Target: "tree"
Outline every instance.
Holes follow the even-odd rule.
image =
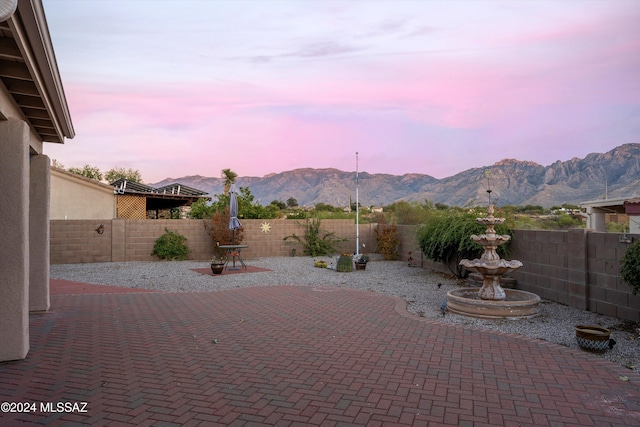
[[[197,219],[201,219],[210,218],[214,211],[213,205],[209,204],[205,198],[200,198],[191,205],[191,209],[189,215],[190,218]]]
[[[237,194],[238,208],[238,219],[270,219],[277,218],[280,214],[279,208],[275,205],[271,204],[265,207],[254,201],[255,197],[251,192],[249,187],[240,187]],[[214,196],[218,199],[210,205],[208,212],[213,213],[219,212],[225,209],[228,209],[230,197],[230,194],[218,194]],[[212,216],[210,214],[204,217],[206,218]]]
[[[127,169],[120,167],[116,167],[104,173],[104,178],[107,182],[111,183],[121,178],[123,178],[129,181],[134,182],[142,183],[142,179],[141,174],[138,170],[130,169],[132,168]]]
[[[298,206],[298,203],[296,199],[292,197],[291,197],[286,201],[287,207],[292,208]]]
[[[335,211],[335,207],[329,204],[321,203],[316,203],[315,207],[316,211],[324,211],[333,212]]]
[[[277,200],[273,200],[270,204],[275,206],[282,210],[286,209],[286,205],[284,202]]]
[[[410,224],[412,225],[425,223],[435,210],[433,203],[428,200],[421,204],[417,201],[409,202],[401,200],[386,207],[384,212],[390,212],[392,215],[391,220],[397,224]]]
[[[74,168],[72,167],[68,169],[69,172],[83,176],[87,178],[96,180],[101,182],[103,176],[100,170],[96,166],[85,165],[82,169],[78,168]]]
[[[224,183],[224,194],[227,195],[229,194],[231,184],[235,182],[235,180],[237,177],[237,173],[234,172],[229,169],[223,169],[221,173],[222,178],[225,180]]]

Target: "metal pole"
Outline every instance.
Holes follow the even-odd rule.
[[[358,152],[356,152],[356,257],[360,256],[359,255],[359,246],[360,248],[359,241],[359,204],[358,183],[359,185],[358,179],[359,181],[358,172]]]

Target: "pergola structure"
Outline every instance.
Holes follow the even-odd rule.
[[[587,221],[587,228],[602,232],[606,231],[605,214],[626,214],[629,218],[629,230],[630,234],[640,234],[640,197],[632,196],[620,198],[599,200],[583,202],[579,205],[586,211]]]
[[[0,28],[0,186],[4,189],[0,193],[0,234],[3,238],[0,253],[0,361],[23,359],[29,351],[29,311],[47,311],[50,305],[49,286],[49,216],[50,160],[43,152],[44,142],[63,143],[65,138],[74,138],[74,132],[41,0],[6,0],[1,3]]]
[[[147,211],[156,211],[156,219],[160,210],[175,209],[184,206],[189,206],[200,198],[211,199],[206,192],[199,190],[177,183],[172,184],[158,188],[154,188],[144,184],[120,178],[112,183],[117,196],[116,209],[118,218],[135,219],[147,219]]]

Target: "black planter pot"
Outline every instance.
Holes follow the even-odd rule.
[[[213,274],[222,274],[224,267],[224,263],[211,263],[211,269]]]

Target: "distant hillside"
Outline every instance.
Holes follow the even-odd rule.
[[[575,158],[565,162],[558,161],[548,166],[543,166],[533,162],[510,159],[505,159],[490,166],[470,169],[440,180],[428,175],[416,174],[395,175],[359,173],[359,200],[363,206],[384,206],[399,200],[420,201],[428,200],[454,206],[463,206],[471,204],[485,204],[487,200],[487,185],[486,172],[491,170],[492,199],[499,205],[539,205],[549,207],[565,203],[578,204],[584,201],[602,199],[607,193],[610,198],[640,195],[640,144],[624,144],[606,153],[591,153],[583,159]],[[240,186],[248,186],[258,202],[265,205],[274,200],[285,201],[291,197],[295,198],[300,205],[312,206],[318,203],[325,203],[337,206],[347,206],[350,200],[355,201],[355,172],[346,172],[335,169],[315,169],[305,168],[259,177],[238,177],[236,183]],[[223,179],[196,175],[177,178],[168,178],[151,186],[162,186],[177,182],[215,195],[223,192]]]

